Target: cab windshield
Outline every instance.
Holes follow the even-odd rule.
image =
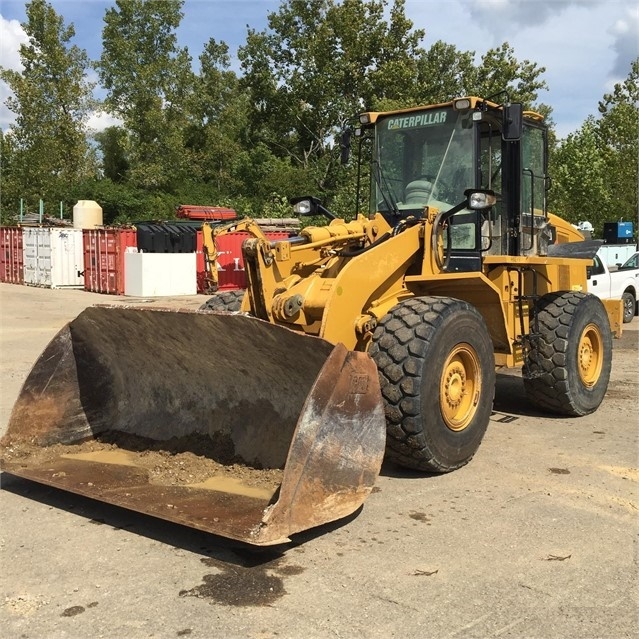
[[[377,122],[375,145],[372,170],[374,178],[371,182],[371,212],[379,212],[397,217],[420,212],[427,206],[447,211],[464,199],[464,190],[474,187],[473,170],[473,130],[470,114],[454,111],[450,106],[387,116]]]

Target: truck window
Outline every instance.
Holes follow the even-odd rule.
[[[605,273],[605,269],[601,260],[599,256],[595,255],[593,262],[593,266],[591,271],[591,275],[600,275]]]

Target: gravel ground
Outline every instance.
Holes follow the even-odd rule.
[[[3,474],[0,495],[0,625],[3,638],[79,638],[215,637],[256,639],[334,637],[468,638],[477,637],[620,639],[639,637],[637,541],[639,530],[639,318],[634,319],[614,346],[612,381],[606,398],[597,413],[573,420],[538,413],[527,402],[517,375],[499,375],[494,414],[480,450],[469,465],[448,475],[424,477],[385,463],[375,489],[360,512],[344,521],[301,534],[286,546],[259,550]],[[60,327],[90,304],[127,303],[198,308],[203,297],[160,300],[114,298],[75,290],[51,290],[0,284],[1,361],[0,434],[4,433],[12,405],[33,362]]]

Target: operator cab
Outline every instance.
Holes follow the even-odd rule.
[[[388,113],[364,113],[359,119],[365,127],[374,125],[375,133],[371,171],[370,213],[380,212],[393,228],[403,220],[451,210],[464,200],[466,191],[476,189],[495,191],[497,203],[487,211],[476,211],[463,207],[448,219],[449,230],[444,236],[448,271],[481,271],[483,255],[528,255],[542,253],[550,238],[546,210],[547,164],[547,134],[540,115],[529,113],[522,114],[521,105],[500,105],[477,98],[462,98],[449,103]]]

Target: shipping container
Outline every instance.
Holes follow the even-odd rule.
[[[137,234],[135,229],[105,228],[101,229],[83,229],[84,277],[84,288],[88,291],[100,293],[120,295],[124,294],[125,277],[124,272],[124,255],[127,247],[137,247]]]
[[[218,250],[218,290],[229,290],[246,288],[247,284],[242,253],[242,243],[253,236],[246,232],[237,232],[219,236],[216,241]],[[206,281],[207,275],[203,247],[202,231],[198,231],[197,248],[197,275],[198,293],[206,293]],[[272,241],[284,240],[290,238],[290,233],[283,231],[265,232],[266,237]]]
[[[23,231],[21,227],[0,227],[0,281],[15,284],[24,284],[24,278]]]
[[[83,270],[84,266],[82,235],[82,229],[67,228],[23,227],[23,236],[24,284],[52,288],[84,288]]]

